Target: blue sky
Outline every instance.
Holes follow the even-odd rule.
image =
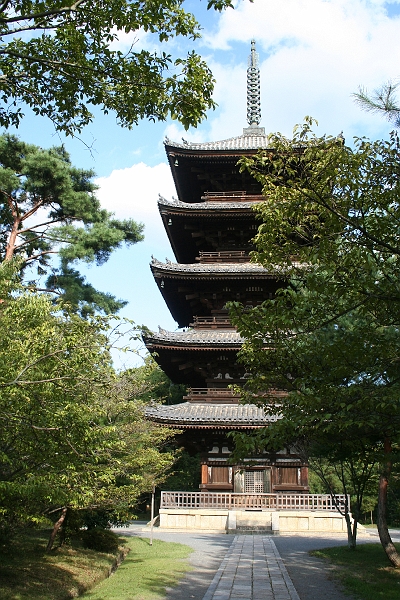
[[[168,198],[175,194],[167,165],[162,139],[204,141],[222,139],[240,134],[246,125],[246,70],[251,38],[256,39],[261,71],[262,125],[270,132],[279,131],[290,137],[294,125],[310,114],[319,121],[319,133],[337,134],[342,131],[349,144],[354,136],[386,137],[391,128],[381,117],[360,111],[350,95],[362,85],[371,90],[389,80],[398,81],[400,74],[400,1],[386,2],[379,0],[269,0],[237,0],[235,9],[221,14],[206,11],[207,0],[190,0],[184,5],[193,10],[203,27],[203,38],[194,43],[183,40],[169,42],[164,50],[176,52],[195,48],[207,61],[216,77],[215,99],[219,105],[197,129],[186,132],[176,122],[154,123],[142,122],[131,131],[120,129],[113,115],[104,116],[98,110],[94,122],[85,129],[80,140],[65,139],[55,132],[50,122],[27,114],[17,133],[26,141],[45,147],[64,143],[76,166],[95,169],[100,187],[99,196],[103,205],[121,218],[131,217],[145,224],[145,241],[129,249],[116,252],[105,266],[81,269],[95,286],[130,302],[120,314],[156,330],[158,325],[175,331],[176,325],[164,304],[151,275],[149,265],[152,255],[161,260],[174,258],[161,224],[157,208],[158,193]],[[139,363],[132,355],[115,358],[118,366],[132,366]],[[142,47],[153,48],[155,43],[151,37],[144,35],[138,39]],[[119,45],[124,49],[132,40],[121,34]]]

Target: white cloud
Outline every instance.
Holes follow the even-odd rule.
[[[156,240],[160,234],[165,235],[157,206],[158,194],[170,199],[176,192],[169,166],[165,162],[151,167],[142,162],[125,169],[115,170],[107,177],[98,178],[96,182],[99,187],[97,195],[101,202],[103,208],[115,213],[116,217],[122,219],[132,218],[137,221],[145,224],[145,233],[147,241]]]
[[[318,0],[257,0],[253,3],[241,2],[235,11],[227,11],[221,15],[218,32],[206,37],[208,45],[213,48],[228,48],[233,41],[248,41],[253,37],[262,42],[265,49],[290,40],[301,44],[331,48],[336,52],[343,48],[343,43],[347,44],[345,50],[358,43],[365,35],[379,34],[379,28],[396,24],[388,18],[383,8],[383,2],[366,2],[362,0],[332,0],[328,1]]]

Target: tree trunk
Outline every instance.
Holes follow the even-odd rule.
[[[16,242],[21,222],[21,218],[16,207],[13,202],[11,196],[7,196],[7,201],[13,217],[13,222],[8,241],[6,247],[6,251],[4,260],[8,261],[12,259],[14,255]]]
[[[53,546],[55,539],[60,528],[63,524],[65,520],[67,513],[68,508],[67,507],[63,507],[61,514],[59,518],[54,525],[53,529],[50,536],[46,549],[46,553],[50,552]]]
[[[392,465],[391,458],[391,443],[389,439],[385,437],[384,446],[385,460],[382,469],[379,482],[378,507],[377,514],[377,527],[381,543],[386,554],[389,560],[396,568],[400,568],[400,557],[392,541],[388,530],[387,521],[387,494],[389,479],[391,472]]]
[[[357,527],[357,521],[355,518],[353,521],[353,527],[350,519],[350,515],[347,505],[344,513],[347,529],[348,545],[349,549],[355,550],[356,549]]]
[[[354,549],[356,548],[357,530],[358,522],[357,518],[353,517],[352,538],[352,540],[354,545],[350,548]]]

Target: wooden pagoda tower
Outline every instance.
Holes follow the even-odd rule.
[[[260,76],[255,45],[252,41],[247,80],[248,125],[240,136],[217,142],[197,143],[165,141],[166,152],[176,187],[178,199],[171,201],[159,197],[159,210],[177,262],[152,260],[151,269],[157,285],[180,330],[172,332],[161,329],[144,337],[146,347],[164,371],[173,382],[187,384],[189,390],[182,403],[171,406],[158,406],[148,409],[148,417],[157,422],[181,430],[180,441],[187,451],[201,454],[201,491],[229,491],[242,493],[308,492],[308,470],[298,457],[286,449],[235,465],[228,461],[233,448],[228,432],[236,430],[250,432],[267,425],[273,417],[254,405],[243,405],[230,388],[231,384],[243,384],[247,378],[244,368],[236,359],[243,340],[230,322],[226,302],[236,299],[249,308],[271,299],[282,282],[259,265],[250,262],[249,254],[257,227],[253,206],[262,200],[261,187],[247,172],[240,173],[237,164],[240,157],[255,154],[259,148],[268,148],[268,137],[260,124]]]

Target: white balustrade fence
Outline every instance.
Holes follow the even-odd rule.
[[[316,510],[333,511],[344,508],[346,501],[346,495],[337,495],[333,498],[330,494],[325,494],[263,493],[258,494],[211,492],[192,492],[162,491],[161,496],[161,503],[160,508],[193,509],[205,508],[210,509],[218,509],[241,510],[245,509],[294,510]],[[348,497],[348,505],[350,508],[350,501]]]

